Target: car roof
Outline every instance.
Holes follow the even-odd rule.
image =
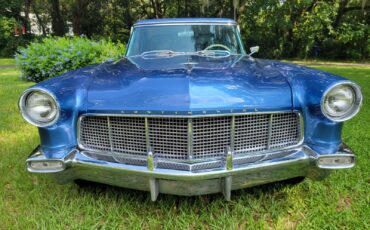
[[[187,23],[191,24],[195,23],[196,24],[202,24],[204,23],[209,24],[207,23],[214,24],[237,24],[234,20],[226,18],[165,18],[161,19],[149,19],[141,20],[135,23],[134,26],[156,25],[171,24],[183,24],[183,23],[187,24]]]

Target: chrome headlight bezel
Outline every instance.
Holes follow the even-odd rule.
[[[34,88],[32,88],[25,91],[24,91],[19,100],[19,107],[22,117],[29,123],[38,127],[46,127],[50,126],[54,124],[58,121],[60,114],[60,106],[54,94],[44,89]],[[27,100],[30,95],[36,92],[46,95],[52,99],[52,101],[55,105],[56,110],[56,114],[53,119],[47,122],[41,122],[31,118],[27,111]]]
[[[325,117],[332,121],[339,122],[347,121],[348,120],[354,117],[359,111],[362,103],[362,99],[363,99],[360,87],[356,84],[352,82],[340,82],[329,87],[324,93],[321,100],[321,111]],[[353,97],[354,97],[352,106],[348,109],[349,110],[342,115],[340,115],[336,116],[329,113],[325,108],[325,102],[327,98],[331,91],[341,86],[347,86],[351,87],[353,93]]]

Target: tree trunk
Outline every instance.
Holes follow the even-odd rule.
[[[335,29],[339,27],[340,25],[341,20],[345,14],[351,11],[360,10],[362,10],[364,13],[368,11],[370,8],[369,6],[365,6],[364,4],[361,6],[357,6],[347,7],[349,0],[342,0],[340,3],[336,17],[332,24],[332,27]]]
[[[65,32],[64,21],[62,17],[61,16],[60,9],[59,0],[49,0],[51,4],[51,8],[52,26],[53,34],[57,36],[64,36]]]
[[[29,14],[32,0],[25,0],[25,15],[23,23],[23,25],[25,29],[25,34],[29,33],[30,31],[30,29]]]
[[[188,2],[189,1],[185,0],[184,10],[185,14],[184,13],[185,17],[189,17],[188,6]]]
[[[346,7],[349,1],[347,0],[341,0],[336,17],[332,25],[335,30],[339,25],[341,20],[341,19],[345,12]]]
[[[159,18],[158,14],[158,10],[157,1],[153,0],[151,0],[151,4],[153,9],[154,15],[155,18]]]
[[[131,12],[131,5],[130,0],[127,0],[123,1],[123,6],[125,9],[125,15],[124,15],[127,27],[130,28],[131,28],[133,24],[133,20]]]
[[[154,12],[154,17],[157,18],[161,18],[163,17],[162,4],[160,1],[156,0],[151,0],[151,4]]]
[[[34,4],[32,4],[33,13],[34,12],[36,17],[38,21],[38,23],[40,26],[41,27],[43,36],[46,36],[46,30],[44,25],[41,19],[37,10],[37,6],[36,8]]]
[[[237,10],[239,7],[239,0],[233,0],[233,17],[236,22],[237,16]]]
[[[177,0],[177,17],[181,17],[181,4],[180,0]]]
[[[73,7],[72,14],[72,21],[73,33],[76,35],[80,35],[84,33],[83,28],[83,23],[85,15],[85,12],[87,12],[87,7],[89,3],[89,1],[87,0],[76,0]]]

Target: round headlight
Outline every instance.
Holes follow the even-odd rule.
[[[20,99],[20,106],[21,112],[25,120],[26,120],[32,124],[41,127],[49,126],[56,122],[59,116],[59,107],[54,97],[49,93],[45,91],[41,90],[32,90],[24,92]]]
[[[359,110],[361,103],[362,99],[362,95],[360,89],[356,84],[350,83],[342,83],[333,86],[327,90],[323,97],[321,104],[321,109],[324,115],[331,120],[339,122],[347,120],[351,118],[357,114]]]

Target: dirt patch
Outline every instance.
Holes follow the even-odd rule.
[[[342,198],[343,197],[339,198],[337,206],[336,211],[339,212],[350,207],[351,205],[351,201],[350,197],[346,197]]]

